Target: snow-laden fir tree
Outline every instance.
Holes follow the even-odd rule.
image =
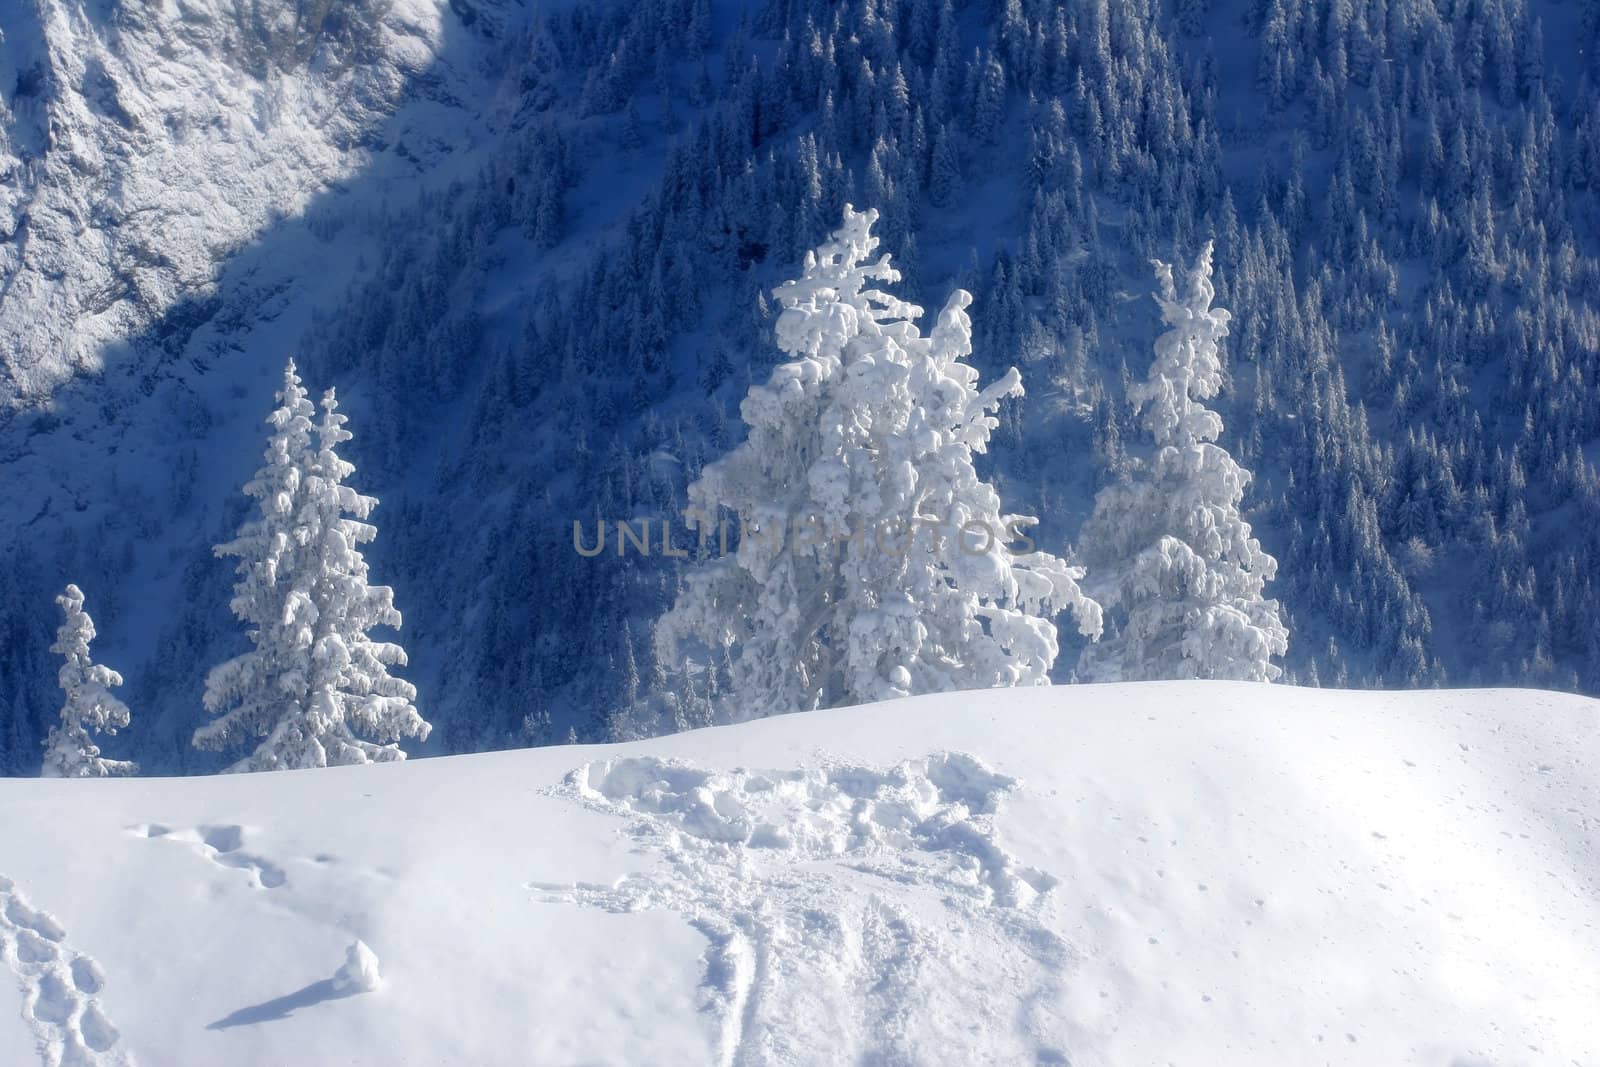
[[[665,663],[693,659],[691,672],[722,663],[721,718],[742,718],[945,690],[1046,683],[1059,646],[1053,616],[1071,609],[1083,634],[1099,634],[1100,609],[1076,584],[1082,572],[1031,546],[1022,533],[1034,520],[1004,513],[997,493],[974,470],[973,455],[986,451],[1000,400],[1023,392],[1016,369],[981,391],[976,370],[963,361],[971,352],[970,294],[954,291],[928,337],[915,324],[923,311],[874,286],[900,280],[887,254],[874,258],[876,211],[857,212],[847,206],[842,227],[805,260],[804,277],[778,288],[777,345],[792,358],[749,391],[740,408],[749,435],[731,454],[707,466],[689,490],[690,507],[714,556],[725,534],[737,548],[692,570],[657,630],[658,655]]]
[[[308,539],[310,586],[298,583],[289,608],[312,632],[311,713],[327,762],[341,764],[404,759],[396,741],[403,736],[426,740],[431,728],[414,706],[415,686],[388,673],[390,667],[407,665],[407,656],[400,644],[372,639],[368,631],[380,626],[398,630],[403,623],[390,587],[368,584],[368,566],[359,547],[376,538],[376,527],[365,521],[379,502],[342,483],[356,468],[337,454],[336,447],[352,438],[338,409],[335,391],[329,388],[322,401],[322,419],[316,430],[318,449],[314,470],[306,483],[313,521]],[[357,730],[377,742],[358,739]]]
[[[405,755],[395,742],[402,737],[426,739],[430,728],[414,707],[415,687],[388,672],[407,661],[402,647],[367,636],[372,627],[401,625],[390,587],[368,585],[368,568],[359,547],[376,537],[376,528],[364,521],[378,502],[343,484],[355,467],[337,455],[336,447],[351,438],[332,390],[325,394],[321,424],[312,427],[313,408],[290,360],[271,425],[266,462],[244,490],[258,502],[258,515],[244,524],[235,540],[217,547],[217,554],[240,559],[232,609],[250,628],[251,650],[213,669],[206,682],[205,705],[217,718],[195,732],[195,745],[218,750],[242,742],[256,742],[256,749],[232,769],[258,771],[401,760]]]
[[[235,615],[250,627],[251,650],[213,669],[207,678],[204,700],[207,710],[220,717],[196,730],[193,743],[200,748],[219,749],[273,735],[282,725],[300,718],[310,670],[309,644],[287,611],[302,545],[298,528],[304,512],[304,480],[311,463],[312,419],[315,413],[291,358],[286,367],[283,385],[277,396],[280,405],[265,420],[271,428],[263,465],[243,489],[257,504],[257,515],[244,523],[233,540],[215,548],[216,556],[237,558],[237,579],[230,607]],[[268,769],[252,766],[254,755],[235,769]]]
[[[61,722],[52,728],[47,736],[41,774],[45,777],[84,778],[136,773],[136,764],[104,758],[93,738],[94,733],[113,734],[130,723],[130,709],[109,691],[123,683],[119,673],[93,661],[89,649],[96,633],[92,619],[84,609],[84,596],[76,585],[69,585],[56,600],[65,615],[51,650],[65,659],[57,677],[65,698],[60,713]]]
[[[1212,307],[1212,245],[1207,243],[1178,293],[1171,266],[1156,262],[1157,299],[1167,331],[1156,342],[1156,356],[1146,381],[1130,387],[1130,398],[1155,446],[1154,455],[1097,495],[1094,512],[1081,532],[1082,560],[1096,579],[1090,588],[1118,624],[1116,632],[1082,652],[1078,674],[1088,681],[1196,678],[1272,681],[1282,672],[1271,660],[1287,652],[1287,635],[1276,601],[1263,597],[1264,586],[1276,573],[1276,560],[1262,549],[1239,507],[1252,475],[1216,443],[1224,424],[1203,402],[1217,395],[1223,378],[1218,344],[1228,335],[1229,311]]]

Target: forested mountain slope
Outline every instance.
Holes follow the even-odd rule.
[[[0,429],[0,544],[19,564],[0,575],[6,770],[30,770],[50,709],[52,596],[71,579],[97,604],[105,659],[133,679],[130,751],[158,770],[209,766],[187,750],[204,671],[241,646],[226,610],[229,569],[209,553],[235,524],[284,352],[300,349],[309,381],[347,396],[361,488],[381,498],[373,569],[396,589],[423,709],[438,727],[428,750],[461,750],[666,729],[654,688],[648,630],[676,589],[678,563],[575,554],[571,521],[673,515],[694,472],[738,442],[737,400],[777,362],[770,293],[854,203],[880,210],[879,236],[908,277],[902,295],[936,309],[953,284],[974,292],[975,362],[990,381],[1017,364],[1029,395],[1008,405],[986,463],[1008,502],[1041,516],[1044,547],[1062,551],[1077,535],[1094,492],[1143,448],[1123,387],[1144,375],[1156,330],[1148,259],[1189,261],[1207,238],[1216,241],[1218,302],[1234,314],[1221,399],[1225,445],[1257,476],[1245,503],[1278,567],[1293,681],[1356,686],[1501,683],[1600,691],[1600,243],[1600,4],[1571,2],[1035,2],[657,0],[522,9],[420,5],[413,20],[437,19],[429,61],[398,64],[392,12],[367,39],[342,22],[296,48],[346,57],[345,65],[284,60],[272,75],[288,94],[399,84],[342,112],[353,134],[302,196],[242,161],[287,217],[238,225],[248,242],[192,275],[216,280],[205,301],[153,301],[91,330],[75,296],[45,304],[13,229],[0,246],[0,323],[29,321],[66,365],[107,366],[73,381],[10,370],[16,409]],[[37,11],[58,49],[89,53],[89,26],[57,25],[68,4],[0,5],[8,58]],[[57,165],[18,119],[41,106],[7,96],[12,175]],[[97,200],[63,177],[43,184],[82,216]],[[168,48],[247,61],[167,29]],[[116,121],[86,110],[85,129],[114,144]],[[134,176],[147,156],[109,154],[105,169]],[[43,349],[7,350],[7,367],[39,366]]]

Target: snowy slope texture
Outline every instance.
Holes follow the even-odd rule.
[[[1241,683],[1192,682],[1019,689],[933,696],[781,717],[613,747],[559,747],[364,767],[185,779],[0,782],[0,973],[0,1063],[386,1067],[402,1062],[499,1067],[660,1064],[808,1067],[845,1063],[1145,1065],[1155,1063],[1550,1067],[1595,1062],[1600,971],[1594,838],[1600,703],[1532,690],[1359,694]]]
[[[699,470],[739,444],[738,399],[775,364],[772,291],[854,204],[877,209],[909,302],[936,309],[954,287],[972,292],[973,362],[985,382],[1018,365],[1029,395],[1006,402],[980,473],[1017,512],[1040,515],[1039,546],[1065,555],[1102,487],[1147,452],[1123,385],[1145,379],[1160,322],[1148,299],[1150,259],[1189,263],[1213,239],[1218,303],[1232,311],[1217,405],[1232,456],[1254,475],[1244,517],[1280,569],[1270,590],[1294,639],[1283,662],[1286,680],[1342,685],[1525,684],[1600,692],[1600,308],[1600,7],[1594,0],[1391,3],[1299,0],[1061,4],[1039,0],[662,0],[495,9],[462,1],[441,12],[432,56],[332,189],[264,228],[217,267],[216,301],[190,322],[182,302],[106,355],[107,374],[57,387],[50,410],[0,423],[0,552],[19,565],[0,574],[0,763],[32,774],[51,711],[53,596],[70,581],[93,591],[102,655],[125,672],[137,727],[118,739],[151,771],[214,767],[189,747],[206,670],[242,650],[226,615],[227,571],[207,554],[238,522],[277,368],[297,349],[311,378],[346,399],[365,491],[383,500],[373,565],[407,608],[407,649],[437,752],[652,732],[630,709],[661,680],[648,637],[682,577],[671,560],[576,556],[571,521],[675,516]],[[180,205],[189,187],[257,180],[204,169],[159,198]],[[6,57],[39,19],[5,10]],[[84,26],[59,38],[70,52],[98,47]],[[1055,680],[1065,681],[1078,652],[1065,632]],[[372,76],[359,63],[331,85]]]
[[[187,330],[214,313],[217,268],[260,230],[283,217],[301,213],[313,196],[360,165],[359,145],[376,118],[391,109],[411,77],[428,66],[441,33],[439,5],[422,0],[253,4],[238,0],[190,0],[153,4],[103,0],[9,0],[0,6],[0,399],[7,407],[40,402],[73,373],[102,371],[108,353],[163,318],[157,340],[175,357],[188,341]]]

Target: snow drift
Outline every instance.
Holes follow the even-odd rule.
[[[308,772],[182,780],[0,781],[0,948],[20,995],[0,993],[0,1063],[363,1064],[1263,1063],[1569,1064],[1600,1056],[1591,1014],[1600,997],[1594,826],[1600,703],[1529,690],[1360,694],[1221,683],[1154,683],[952,694],[772,719],[607,748],[565,747]]]

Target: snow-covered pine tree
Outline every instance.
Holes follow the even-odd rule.
[[[238,578],[230,606],[235,616],[248,625],[252,649],[214,668],[207,677],[203,704],[218,718],[196,730],[192,741],[199,748],[218,750],[274,734],[281,724],[300,716],[310,670],[309,639],[288,615],[287,607],[301,544],[295,535],[303,505],[304,480],[311,461],[312,407],[291,358],[287,365],[277,407],[266,420],[271,429],[263,465],[243,490],[257,502],[258,515],[242,524],[235,539],[214,548],[217,556],[236,558]],[[253,756],[234,769],[267,769],[247,766],[257,758]]]
[[[1100,608],[1077,587],[1082,572],[1043,552],[1016,553],[1006,547],[1033,519],[1003,513],[998,495],[974,470],[973,455],[986,450],[1000,400],[1023,392],[1016,369],[980,392],[977,371],[962,360],[971,353],[970,294],[955,290],[926,338],[915,325],[923,310],[871,285],[899,281],[887,254],[874,258],[876,211],[857,212],[846,205],[843,226],[805,261],[804,276],[779,288],[778,346],[792,358],[748,392],[740,411],[749,435],[731,454],[707,466],[688,492],[691,514],[701,518],[706,539],[722,540],[716,517],[736,516],[737,549],[692,570],[656,632],[660,661],[697,660],[689,670],[721,665],[720,718],[737,719],[935,691],[1046,683],[1059,646],[1052,616],[1070,608],[1084,634],[1099,634]]]
[[[1229,312],[1212,307],[1212,245],[1208,242],[1188,275],[1184,293],[1178,293],[1170,265],[1155,263],[1159,287],[1155,296],[1168,329],[1156,342],[1156,356],[1146,381],[1130,387],[1129,396],[1156,448],[1150,460],[1134,464],[1129,476],[1099,491],[1093,514],[1080,533],[1081,559],[1096,579],[1090,588],[1120,625],[1115,633],[1081,653],[1079,675],[1089,681],[1197,678],[1273,681],[1282,671],[1271,660],[1286,653],[1288,636],[1275,600],[1265,599],[1262,589],[1276,573],[1276,560],[1262,549],[1238,507],[1253,476],[1216,443],[1223,428],[1221,418],[1202,403],[1218,394],[1222,381],[1219,342],[1228,335]]]
[[[368,566],[359,547],[376,538],[376,527],[365,521],[379,502],[342,483],[356,468],[337,454],[336,447],[352,438],[331,388],[322,399],[322,418],[316,429],[318,450],[314,467],[306,485],[311,522],[306,574],[296,581],[289,614],[301,618],[313,634],[309,710],[316,735],[301,742],[315,765],[399,761],[406,757],[396,742],[404,736],[424,741],[432,729],[414,706],[415,686],[388,673],[390,667],[407,665],[407,654],[398,643],[373,640],[369,633],[374,627],[401,628],[402,615],[394,606],[392,587],[368,584]],[[356,737],[356,732],[375,739],[370,741]]]
[[[45,752],[41,773],[43,777],[94,778],[136,773],[136,764],[103,757],[90,732],[113,734],[130,723],[130,709],[109,691],[123,683],[119,673],[92,661],[89,647],[96,634],[92,619],[84,609],[84,595],[76,585],[68,585],[62,595],[55,598],[65,616],[50,651],[65,657],[57,678],[65,697],[60,713],[61,722],[51,729],[45,741]]]
[[[366,585],[367,566],[357,546],[373,539],[377,530],[363,521],[378,502],[342,484],[354,467],[336,455],[336,446],[350,437],[331,391],[325,399],[322,423],[313,430],[314,409],[290,360],[273,414],[265,464],[244,488],[258,503],[258,516],[243,524],[236,539],[216,548],[217,555],[240,559],[232,611],[248,625],[253,649],[215,668],[206,679],[205,705],[217,718],[195,731],[195,746],[218,750],[244,742],[257,742],[253,753],[233,766],[235,771],[261,771],[404,759],[395,741],[402,736],[426,737],[429,729],[412,704],[414,687],[389,675],[387,667],[406,662],[398,645],[370,640],[366,631],[377,625],[399,626],[390,588]],[[377,743],[356,738],[353,727],[369,733]]]

